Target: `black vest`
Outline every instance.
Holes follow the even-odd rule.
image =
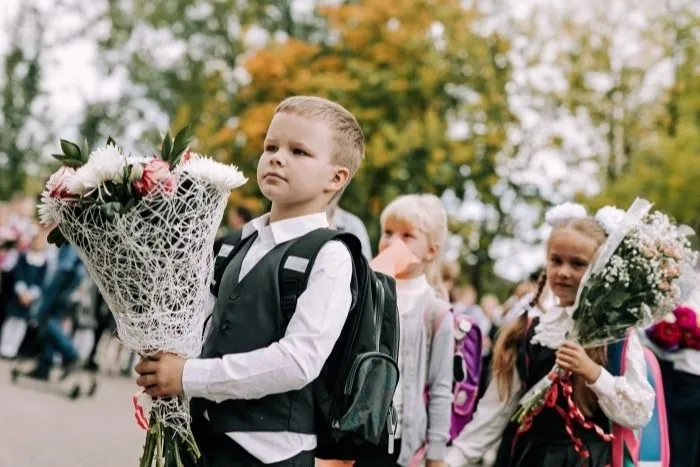
[[[221,280],[216,304],[212,313],[211,326],[202,350],[201,358],[219,358],[227,354],[243,353],[263,348],[281,339],[284,335],[291,316],[283,316],[279,301],[279,279],[280,263],[292,241],[278,245],[258,262],[239,283],[242,262],[255,239],[254,235],[244,240],[245,244],[235,255],[227,267]],[[215,431],[222,433],[237,431],[287,431],[314,435],[314,402],[312,389],[310,384],[301,389],[280,394],[272,394],[257,400],[228,400],[218,403],[200,398],[192,398],[191,409],[193,418],[201,417],[205,410]]]

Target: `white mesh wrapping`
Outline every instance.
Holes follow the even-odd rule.
[[[179,169],[177,187],[172,193],[158,190],[140,201],[130,210],[108,222],[102,215],[98,206],[93,205],[77,210],[75,202],[56,198],[45,199],[45,209],[51,212],[65,238],[75,247],[115,317],[119,337],[125,346],[146,357],[160,351],[172,352],[184,357],[197,357],[201,351],[203,326],[206,317],[205,302],[213,259],[212,249],[217,229],[222,218],[231,186],[203,183],[195,173],[189,174]],[[185,430],[189,421],[188,405],[183,397],[155,398],[152,406],[155,416],[178,431]]]

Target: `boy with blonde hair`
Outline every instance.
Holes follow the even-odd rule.
[[[193,429],[202,453],[198,466],[313,466],[317,432],[314,423],[314,395],[311,384],[317,379],[343,329],[352,303],[353,258],[344,241],[332,240],[324,244],[310,267],[306,289],[298,296],[291,318],[284,316],[284,297],[279,297],[279,267],[302,270],[310,263],[302,258],[284,255],[288,245],[318,229],[328,228],[327,207],[344,189],[364,159],[364,136],[355,117],[339,104],[317,97],[296,96],[279,103],[269,127],[257,170],[257,181],[264,196],[272,202],[270,212],[249,222],[243,227],[238,244],[232,252],[220,250],[219,255],[231,255],[219,282],[213,285],[217,297],[201,355],[199,359],[186,359],[165,352],[152,360],[143,360],[137,365],[138,383],[153,397],[182,394],[192,398]]]

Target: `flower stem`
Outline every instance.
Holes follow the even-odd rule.
[[[164,467],[163,456],[164,447],[163,444],[164,438],[163,440],[162,426],[160,421],[158,421],[156,427],[157,438],[156,461],[156,467]]]

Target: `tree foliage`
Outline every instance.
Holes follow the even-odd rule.
[[[638,151],[632,154],[629,170],[609,185],[601,195],[590,201],[595,208],[609,203],[627,207],[637,196],[650,199],[657,207],[671,214],[680,222],[689,225],[700,233],[700,136],[700,55],[698,29],[691,24],[681,36],[685,46],[682,51],[683,60],[676,70],[676,81],[664,100],[666,112],[658,116],[658,130],[641,136]]]
[[[233,107],[213,94],[201,104],[211,118],[194,130],[203,150],[238,163],[247,174],[253,174],[270,119],[278,102],[291,95],[310,94],[323,96],[343,104],[358,117],[366,137],[366,160],[340,203],[365,220],[374,239],[378,236],[378,217],[384,205],[400,194],[416,192],[442,193],[449,188],[461,196],[468,180],[476,185],[485,202],[498,206],[497,196],[493,192],[500,179],[497,173],[498,157],[504,147],[508,125],[512,122],[505,91],[509,76],[506,40],[496,34],[479,35],[474,25],[481,19],[477,11],[465,9],[455,0],[365,0],[342,5],[321,7],[317,13],[328,23],[330,40],[319,42],[292,39],[273,43],[247,57],[243,64],[251,80],[236,93]],[[231,117],[231,107],[241,109],[229,125],[220,125]],[[256,197],[252,185],[246,194]]]
[[[39,158],[39,145],[35,137],[27,128],[29,123],[35,119],[32,106],[40,95],[42,37],[35,37],[36,42],[30,46],[25,43],[25,30],[36,32],[42,30],[38,22],[42,19],[37,11],[27,6],[22,6],[11,31],[9,52],[2,58],[2,78],[0,92],[0,200],[7,199],[14,194],[23,190],[27,175],[28,166]]]

